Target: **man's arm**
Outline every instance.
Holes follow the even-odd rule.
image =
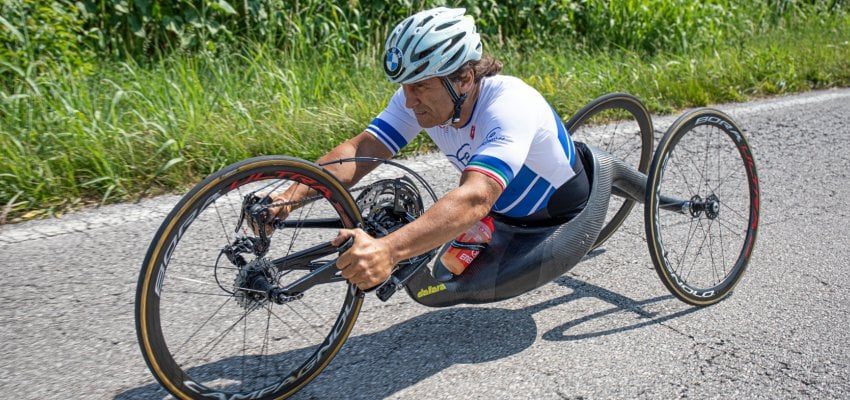
[[[392,157],[392,152],[371,133],[365,131],[354,137],[344,142],[333,149],[325,155],[318,159],[316,163],[321,163],[351,157],[373,157],[383,159],[388,159]],[[335,177],[348,187],[356,183],[380,164],[373,162],[364,163],[358,162],[356,163],[346,163],[330,164],[324,167],[327,170],[334,174]]]
[[[460,185],[444,196],[416,220],[385,237],[379,239],[389,244],[393,251],[393,260],[403,260],[422,254],[455,238],[488,214],[502,192],[501,186],[494,180],[480,173],[474,172],[464,172],[461,177]]]
[[[354,245],[337,260],[337,268],[341,269],[341,275],[362,289],[368,289],[386,280],[389,276],[393,267],[398,261],[420,255],[453,239],[488,214],[503,190],[495,180],[479,172],[469,171],[462,174],[460,186],[442,198],[417,219],[383,238],[376,239],[359,229],[340,231],[340,235],[332,242],[337,247],[350,237],[354,237]]]
[[[365,131],[342,143],[316,161],[320,163],[351,157],[373,157],[383,159],[388,159],[392,157],[391,151],[369,132]],[[323,168],[330,172],[347,187],[353,185],[378,166],[377,162],[363,163],[346,162],[329,164]],[[296,201],[317,194],[305,185],[292,185],[288,190],[278,195],[273,196],[273,201]],[[281,210],[271,209],[275,214]],[[291,208],[285,212],[292,212]]]

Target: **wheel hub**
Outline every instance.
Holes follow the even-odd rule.
[[[267,297],[268,289],[273,281],[275,269],[269,260],[263,258],[259,258],[246,264],[238,273],[234,281],[234,296],[238,304],[248,311],[253,311],[263,306],[268,299]]]
[[[698,195],[694,195],[690,200],[689,211],[692,217],[697,218],[701,216],[704,211],[706,216],[709,219],[715,219],[719,216],[720,210],[720,200],[714,193],[704,199]]]

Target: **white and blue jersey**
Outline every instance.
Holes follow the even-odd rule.
[[[444,125],[439,125],[425,130],[434,142],[458,170],[479,172],[495,180],[504,190],[491,211],[510,217],[519,218],[528,216],[546,207],[555,190],[575,175],[577,159],[575,145],[556,112],[536,90],[515,77],[498,75],[482,79],[480,91],[470,120],[460,128]],[[424,129],[419,126],[412,110],[404,107],[405,101],[403,90],[399,89],[393,96],[385,110],[372,121],[366,130],[376,136],[394,155]]]

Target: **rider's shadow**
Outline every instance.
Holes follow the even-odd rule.
[[[669,295],[637,301],[583,281],[562,277],[554,282],[571,290],[569,294],[521,309],[513,310],[494,308],[460,307],[441,309],[418,316],[381,331],[350,338],[325,371],[292,398],[298,399],[329,398],[349,399],[354,398],[374,399],[387,397],[430,377],[456,364],[471,364],[487,362],[511,356],[525,350],[535,342],[538,331],[532,315],[537,312],[587,297],[596,298],[611,304],[611,308],[569,321],[544,333],[541,338],[552,341],[579,340],[608,335],[653,325],[697,311],[700,308],[691,308],[665,315],[646,311],[645,306],[674,298]],[[589,333],[573,334],[572,330],[581,324],[619,312],[630,312],[638,315],[640,321],[631,325]],[[229,371],[240,371],[246,360],[242,357],[233,357],[215,363],[193,368],[188,373],[193,376],[221,376]],[[167,395],[156,383],[121,392],[116,400],[162,398]],[[307,354],[304,349],[275,355],[270,363],[283,363],[294,358],[303,360]],[[233,375],[234,382],[240,378]]]

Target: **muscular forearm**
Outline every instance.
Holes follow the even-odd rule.
[[[459,187],[450,192],[436,203],[418,219],[385,237],[379,240],[386,242],[391,249],[394,262],[410,258],[424,253],[453,239],[488,214],[493,203],[487,197],[468,188]]]
[[[375,154],[380,151],[374,148],[374,144],[363,144],[364,141],[362,136],[358,136],[342,143],[317,160],[318,164],[351,157],[360,156],[387,158],[392,155],[390,153],[382,154]],[[379,163],[350,162],[326,164],[323,168],[330,172],[346,187],[350,187],[356,183],[376,167]],[[302,199],[310,197],[317,193],[304,185],[293,185],[281,195],[275,196],[276,199],[296,202]]]

